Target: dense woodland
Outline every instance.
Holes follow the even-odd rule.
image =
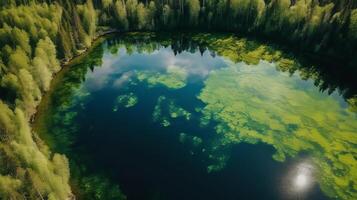
[[[74,197],[69,182],[70,174],[66,157],[52,152],[48,148],[31,130],[30,121],[42,96],[49,88],[51,79],[61,68],[60,63],[67,61],[87,49],[99,34],[112,29],[123,31],[138,30],[183,30],[226,31],[262,38],[286,45],[293,49],[322,56],[323,58],[343,61],[346,70],[356,71],[357,56],[357,1],[353,0],[139,0],[0,0],[0,161],[0,199],[69,199]]]

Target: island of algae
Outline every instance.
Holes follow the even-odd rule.
[[[257,66],[253,66],[240,63],[212,72],[205,82],[205,86],[198,97],[206,105],[202,111],[202,124],[209,124],[212,120],[216,123],[215,130],[221,137],[221,146],[244,142],[254,144],[263,143],[273,146],[277,152],[272,157],[278,161],[284,161],[287,156],[293,157],[303,152],[309,154],[319,170],[318,180],[323,191],[331,197],[337,196],[343,199],[355,199],[357,195],[357,162],[356,158],[357,152],[356,148],[357,140],[357,118],[356,114],[343,107],[335,96],[319,92],[315,87],[305,87],[308,82],[302,82],[297,75],[290,77],[285,73],[277,73],[267,62],[261,62]]]
[[[186,71],[182,68],[177,66],[168,66],[166,73],[153,72],[147,71],[141,71],[137,72],[137,77],[139,81],[146,81],[149,85],[149,87],[153,87],[159,85],[161,85],[171,89],[178,89],[182,88],[186,86],[186,81],[187,75]]]

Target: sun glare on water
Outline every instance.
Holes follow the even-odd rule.
[[[306,187],[308,185],[309,181],[308,176],[307,178],[306,174],[298,174],[295,180],[295,185],[297,188],[298,189],[302,189]]]
[[[316,170],[313,164],[308,160],[304,160],[304,161],[297,163],[292,166],[291,167],[283,182],[283,190],[284,198],[287,199],[303,198],[312,191],[316,182]]]

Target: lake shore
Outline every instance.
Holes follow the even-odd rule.
[[[106,36],[113,34],[117,34],[122,33],[118,30],[109,30],[101,33],[97,33],[99,34],[93,38],[90,48],[86,48],[76,55],[66,60],[60,60],[61,64],[61,69],[57,72],[56,72],[52,78],[50,86],[50,89],[43,94],[40,103],[37,105],[35,113],[33,113],[30,117],[30,123],[32,127],[33,129],[33,127],[36,123],[39,113],[42,113],[41,110],[45,110],[42,107],[43,103],[47,99],[51,92],[53,87],[53,85],[57,84],[59,78],[57,77],[62,76],[62,75],[67,69],[68,68],[76,64],[84,57],[95,47],[100,44],[104,40]]]

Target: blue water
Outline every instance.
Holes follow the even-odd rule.
[[[232,61],[227,58],[216,55],[213,51],[207,50],[202,54],[198,49],[189,49],[175,54],[170,45],[164,46],[159,43],[152,43],[153,51],[143,51],[138,48],[142,43],[132,43],[110,38],[97,47],[88,55],[89,59],[69,68],[64,77],[63,84],[56,85],[50,101],[51,108],[48,112],[46,128],[54,150],[66,154],[70,161],[73,181],[82,195],[92,195],[91,191],[94,187],[104,193],[108,192],[112,186],[118,186],[123,194],[129,199],[282,199],[327,199],[316,180],[308,190],[300,192],[291,192],[293,186],[286,181],[291,169],[308,160],[310,155],[303,152],[297,156],[288,158],[283,162],[278,162],[271,157],[276,152],[272,146],[262,143],[253,144],[247,143],[239,143],[225,146],[219,143],[221,135],[215,131],[216,121],[204,126],[201,121],[202,115],[200,110],[206,105],[198,97],[205,85],[205,81],[211,73],[232,66]],[[137,73],[144,72],[149,76],[170,74],[169,68],[173,71],[170,80],[183,78],[183,87],[176,88],[165,83],[152,83],[147,79],[141,81]],[[102,188],[91,185],[86,192],[84,177],[99,176],[109,184]],[[187,120],[185,116],[171,117],[168,105],[175,105],[175,108],[182,108],[191,115]],[[165,98],[161,103],[161,117],[168,120],[169,125],[160,119],[155,121],[153,115],[160,96]],[[300,89],[314,87],[311,80],[305,81],[298,78]],[[120,96],[127,98],[133,97],[136,101],[133,105],[117,101]],[[279,73],[268,63],[262,62],[261,64],[271,71],[271,77]],[[340,96],[335,93],[331,95],[343,106],[347,105]],[[233,64],[245,68],[243,63]],[[210,170],[210,166],[216,166],[215,170]],[[90,196],[94,199],[99,197]]]

